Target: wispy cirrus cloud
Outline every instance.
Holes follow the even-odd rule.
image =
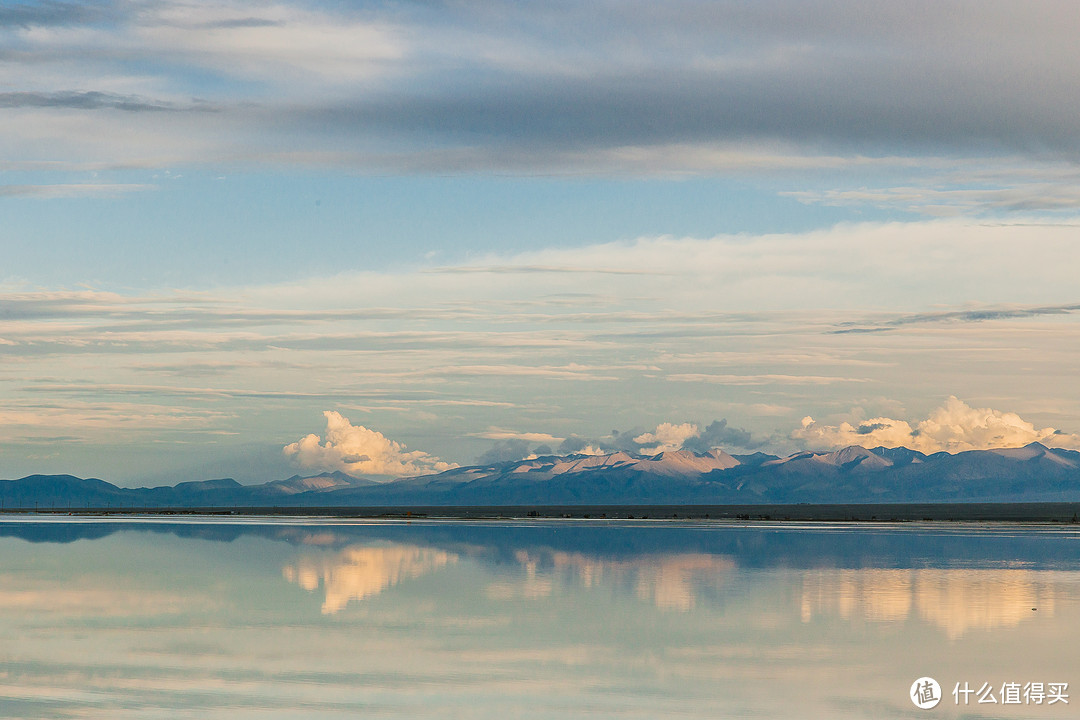
[[[428,273],[453,274],[527,274],[540,273],[563,274],[603,274],[626,275],[641,275],[656,274],[646,270],[592,267],[528,265],[466,265],[431,268],[426,268],[421,272]]]
[[[103,433],[126,433],[124,440],[143,439],[148,435],[165,431],[181,431],[186,433],[231,432],[222,426],[232,419],[232,412],[211,408],[177,407],[177,405],[154,402],[117,401],[103,398],[45,402],[9,401],[0,413],[0,426],[10,429],[34,430],[33,438],[52,437],[59,433],[74,433],[74,437],[84,438],[91,434],[98,443],[103,439]]]
[[[128,112],[210,112],[216,109],[207,103],[197,101],[182,105],[172,101],[156,100],[138,96],[96,91],[63,91],[43,92],[20,91],[0,93],[0,109],[11,108],[55,108],[79,110],[118,110]]]
[[[109,17],[113,11],[109,3],[98,3],[90,4],[75,2],[62,2],[54,0],[46,0],[41,2],[31,3],[6,4],[0,8],[0,28],[16,27],[20,29],[93,23]]]
[[[565,439],[561,437],[556,437],[547,433],[533,432],[522,432],[495,427],[491,427],[484,431],[473,433],[473,436],[487,439],[502,440],[519,440],[536,443],[557,443],[561,442]]]
[[[0,185],[0,197],[24,197],[44,199],[65,198],[115,198],[129,193],[153,190],[157,189],[157,185],[138,183],[66,183],[37,185],[33,184],[11,185]]]
[[[834,334],[881,332],[914,325],[977,323],[996,321],[1067,315],[1080,311],[1080,304],[1074,303],[1055,305],[1023,306],[1004,306],[907,314],[874,323],[859,323],[849,322],[839,329],[830,331]]]
[[[711,383],[736,386],[741,385],[783,385],[787,384],[800,385],[806,384],[815,385],[826,385],[844,382],[865,382],[865,379],[834,376],[820,376],[765,374],[751,374],[743,375],[729,374],[678,373],[668,375],[667,379],[674,382],[697,383]]]
[[[1075,178],[1068,184],[1057,184],[1016,182],[1017,178],[1005,186],[977,188],[912,186],[874,189],[834,189],[822,191],[789,191],[779,193],[809,204],[819,204],[837,207],[867,205],[882,208],[905,207],[911,211],[933,216],[955,216],[1005,212],[1020,213],[1074,211],[1080,208],[1080,191]],[[947,178],[932,178],[930,182],[939,183]]]

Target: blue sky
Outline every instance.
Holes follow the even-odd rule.
[[[389,475],[543,451],[724,447],[732,451],[822,449],[849,442],[903,444],[952,451],[1037,440],[1075,447],[1080,415],[1073,365],[1078,339],[1080,76],[1073,49],[1080,21],[1071,4],[776,2],[571,3],[17,2],[0,7],[0,477],[65,471],[137,484],[230,475],[245,482],[322,469]]]

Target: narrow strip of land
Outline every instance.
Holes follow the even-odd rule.
[[[713,505],[435,506],[342,507],[272,507],[138,508],[4,508],[4,513],[27,515],[127,516],[132,515],[182,516],[199,515],[226,516],[230,515],[300,517],[357,518],[371,519],[386,518],[512,519],[517,518],[616,519],[677,519],[747,521],[908,522],[929,521],[982,522],[1077,523],[1080,516],[1080,502],[1051,502],[1047,503],[928,503],[906,504],[783,504]]]

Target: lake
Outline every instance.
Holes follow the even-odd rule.
[[[1069,526],[682,522],[678,521],[366,521],[299,519],[191,519],[0,516],[0,717],[37,718],[663,718],[1075,717],[1080,701],[1080,531]],[[930,711],[915,706],[919,690],[940,702]],[[927,694],[923,676],[938,681]]]

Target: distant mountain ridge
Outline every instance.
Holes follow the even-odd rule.
[[[69,475],[35,475],[16,480],[0,481],[0,508],[230,507],[321,506],[690,504],[1080,501],[1080,452],[1032,444],[1019,448],[926,454],[906,448],[867,448],[852,446],[829,452],[801,452],[785,457],[764,454],[732,455],[720,450],[698,453],[682,450],[640,456],[622,451],[605,455],[550,456],[452,469],[438,474],[381,482],[334,472],[245,486],[231,479],[196,481],[155,488],[121,488],[98,479],[84,479]]]

